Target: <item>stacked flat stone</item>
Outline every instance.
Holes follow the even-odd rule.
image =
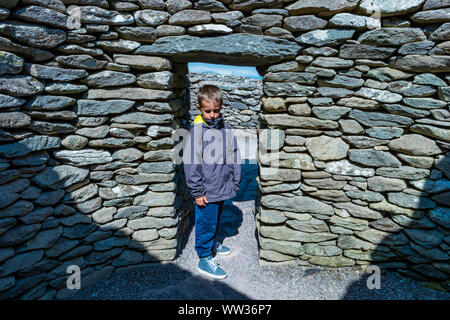
[[[287,8],[301,16],[285,18],[284,23],[292,29],[298,22],[298,31],[314,30],[303,33],[295,39],[305,46],[295,60],[272,65],[265,70],[262,120],[271,130],[261,130],[259,137],[263,146],[259,155],[261,169],[258,181],[262,195],[258,216],[258,229],[261,259],[268,262],[292,262],[304,265],[341,266],[364,266],[375,264],[421,280],[430,278],[444,282],[449,278],[450,226],[449,191],[450,121],[448,88],[450,57],[443,47],[448,47],[450,3],[426,2],[431,6],[446,7],[417,13],[424,1],[397,4],[387,1],[373,1],[381,7],[382,28],[370,28],[369,1],[363,1],[359,6],[359,14],[328,12],[318,5],[299,1]],[[443,15],[434,21],[416,20],[422,14]],[[410,19],[398,19],[394,16],[410,13]],[[343,5],[350,5],[351,1],[335,1]]]
[[[450,227],[449,201],[450,97],[450,2],[438,0],[391,1],[387,0],[286,1],[278,0],[138,0],[120,1],[98,0],[3,0],[0,9],[0,298],[45,299],[69,295],[66,285],[68,265],[78,265],[82,271],[83,287],[111,274],[174,259],[191,202],[183,180],[182,167],[173,161],[177,142],[170,138],[174,129],[188,126],[190,105],[186,63],[196,61],[254,66],[264,75],[260,139],[262,149],[270,151],[259,155],[261,199],[257,215],[261,262],[330,266],[366,266],[372,262],[418,279],[435,279],[445,285],[449,277]],[[270,167],[278,158],[281,169]]]
[[[190,108],[189,112],[191,116],[191,122],[200,113],[196,106],[197,102],[198,89],[205,84],[217,85],[222,91],[223,95],[223,104],[221,112],[227,124],[234,129],[252,129],[256,128],[259,122],[259,114],[261,109],[263,94],[262,81],[258,79],[248,78],[241,76],[227,76],[211,73],[189,73],[190,93]]]

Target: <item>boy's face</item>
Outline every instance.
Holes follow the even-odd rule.
[[[201,104],[201,105],[197,104],[197,106],[202,115],[203,119],[208,120],[213,120],[219,117],[220,115],[221,106],[218,102],[204,100]]]

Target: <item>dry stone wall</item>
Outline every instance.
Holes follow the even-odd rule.
[[[170,136],[175,129],[189,127],[189,93],[186,63],[196,61],[255,66],[264,77],[259,139],[266,152],[259,155],[261,200],[258,205],[257,222],[261,262],[284,262],[339,267],[375,263],[419,279],[435,279],[445,284],[449,277],[450,221],[449,207],[450,145],[449,113],[450,89],[450,3],[446,0],[391,1],[387,0],[283,0],[139,0],[119,1],[97,0],[1,0],[0,11],[0,298],[34,299],[66,296],[67,266],[80,266],[84,287],[112,273],[174,259],[189,211],[189,198],[183,180],[181,164],[174,162],[176,143]]]
[[[223,91],[223,104],[221,112],[226,122],[234,129],[255,129],[259,122],[259,114],[261,110],[263,92],[262,81],[257,79],[247,78],[243,76],[226,76],[210,73],[200,73],[190,72],[189,77],[190,108],[191,122],[200,113],[196,106],[198,102],[197,99],[198,89],[205,84],[217,85]]]

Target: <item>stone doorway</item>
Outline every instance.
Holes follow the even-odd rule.
[[[153,44],[142,46],[136,50],[135,54],[140,55],[160,56],[169,59],[173,64],[173,72],[177,82],[176,88],[185,90],[184,109],[188,114],[190,101],[188,86],[189,81],[187,76],[188,72],[187,62],[201,62],[217,64],[226,64],[238,66],[254,66],[261,76],[273,65],[280,64],[281,69],[290,67],[282,65],[283,61],[294,59],[301,47],[293,42],[278,38],[249,34],[231,34],[231,35],[208,37],[203,38],[188,36],[177,36],[158,39]],[[253,195],[240,194],[236,198],[243,200],[250,198],[250,202],[243,206],[254,214],[259,206],[259,198],[256,194],[257,187],[254,183],[253,177],[259,179],[259,168],[255,158],[252,162],[246,163],[251,179],[242,182],[254,190]],[[181,218],[179,225],[179,234],[186,234],[189,225],[187,217],[191,214],[188,209]],[[251,140],[259,141],[258,132],[246,143],[244,135],[238,139],[245,145],[252,145]],[[184,129],[187,128],[191,118],[189,114],[183,115],[180,109]],[[178,247],[178,254],[183,251],[185,245],[184,241],[180,241]],[[256,225],[252,233],[253,238],[258,238],[258,233]],[[185,196],[186,201],[186,189],[179,185]],[[259,119],[257,129],[262,129]],[[264,81],[262,81],[261,91],[264,87]],[[184,82],[184,89],[182,87]]]
[[[196,108],[198,89],[205,84],[217,85],[222,90],[224,102],[222,112],[226,122],[232,129],[237,140],[241,158],[241,168],[242,172],[240,190],[236,196],[232,199],[225,201],[223,213],[221,219],[218,240],[228,245],[233,245],[240,260],[249,259],[242,254],[251,252],[254,257],[258,257],[258,250],[255,217],[255,208],[259,200],[259,192],[257,181],[259,173],[257,161],[258,143],[259,115],[261,111],[263,94],[263,87],[262,78],[257,79],[243,76],[214,74],[191,71],[188,67],[186,75],[186,113],[184,117],[188,128],[199,113],[198,109]],[[194,215],[191,210],[186,213],[189,219],[182,219],[180,226],[182,230],[181,233],[177,259],[184,260],[189,258],[195,262],[194,239],[194,233],[195,227],[193,221]],[[241,244],[242,234],[246,235],[251,243]]]

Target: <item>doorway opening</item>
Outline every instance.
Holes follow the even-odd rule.
[[[186,85],[185,107],[186,111],[184,118],[186,122],[186,128],[189,129],[194,120],[200,113],[197,108],[197,96],[199,88],[206,84],[214,85],[222,89],[223,103],[221,111],[226,123],[230,126],[237,141],[241,159],[241,177],[240,190],[234,198],[225,201],[224,208],[220,221],[218,240],[234,248],[235,253],[239,255],[239,251],[248,254],[250,250],[257,259],[258,255],[258,243],[255,216],[256,209],[258,205],[259,191],[257,180],[259,173],[257,160],[258,144],[259,115],[262,107],[263,89],[262,78],[255,67],[237,66],[195,62],[187,64],[185,81]],[[192,251],[194,247],[194,231],[193,214],[190,214],[188,225],[180,241],[179,253],[177,259],[183,259],[185,249]]]

